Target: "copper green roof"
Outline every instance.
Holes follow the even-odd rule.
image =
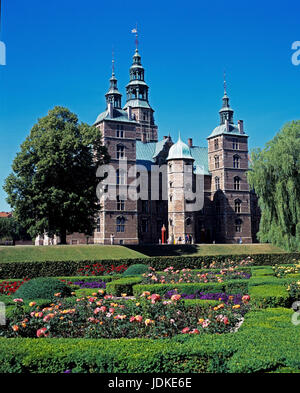
[[[221,124],[223,125],[220,125],[214,129],[207,139],[209,139],[209,138],[221,135],[229,135],[236,136],[236,135],[240,136],[244,136],[248,137],[248,135],[244,133],[242,135],[240,132],[237,125],[229,124],[229,130],[226,129],[226,125],[225,124]]]
[[[137,164],[145,166],[150,172],[151,166],[155,164],[155,158],[158,153],[163,149],[164,144],[167,140],[163,140],[158,142],[148,142],[144,143],[140,141],[136,141],[136,156]],[[190,150],[191,155],[194,160],[194,173],[199,174],[210,175],[208,168],[208,148],[206,147],[192,146]]]
[[[179,138],[177,142],[172,146],[171,147],[169,151],[169,156],[168,154],[167,160],[178,159],[193,159],[192,155],[191,157],[191,152],[189,146],[184,143],[179,136]]]
[[[134,99],[127,101],[123,109],[125,109],[129,106],[131,106],[133,108],[143,108],[152,109],[148,102],[144,100],[137,99]]]
[[[134,120],[130,120],[128,119],[128,115],[126,111],[121,109],[113,108],[113,115],[112,119],[109,115],[109,113],[108,109],[100,114],[97,118],[94,124],[95,125],[104,120],[114,121],[123,122],[136,123],[136,121]]]

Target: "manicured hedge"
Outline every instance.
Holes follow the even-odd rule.
[[[142,277],[140,276],[136,276],[138,277],[128,277],[113,281],[107,283],[106,288],[106,293],[109,294],[116,296],[121,296],[122,294],[126,294],[130,296],[134,295],[133,294],[133,286],[138,283],[142,282]]]
[[[135,264],[143,264],[150,265],[157,270],[162,270],[172,265],[175,269],[188,268],[209,268],[210,264],[215,262],[215,267],[222,267],[226,266],[228,261],[233,261],[237,263],[248,258],[248,255],[228,255],[224,256],[194,256],[172,257],[159,257],[130,259],[110,260],[104,260],[98,261],[94,260],[72,261],[65,261],[25,262],[0,262],[0,278],[34,277],[47,276],[73,276],[77,275],[78,269],[97,262],[107,267],[112,265],[117,266],[124,264],[128,266]],[[290,264],[295,262],[295,260],[300,260],[300,253],[284,253],[280,254],[257,254],[252,256],[253,261],[252,265],[259,266],[282,264]]]
[[[249,280],[230,280],[222,283],[180,283],[170,284],[172,283],[164,284],[138,284],[133,286],[133,293],[136,297],[143,293],[141,292],[148,291],[151,293],[155,293],[163,295],[169,291],[176,289],[179,294],[193,294],[198,291],[214,293],[224,292],[228,294],[247,293],[248,291],[248,284]]]
[[[277,307],[289,307],[291,304],[291,300],[287,291],[284,285],[266,284],[264,285],[254,286],[250,286],[249,291],[251,300],[251,304],[258,308]]]
[[[0,373],[62,373],[66,371],[85,373],[148,373],[207,372],[222,373],[226,372],[237,373],[271,372],[289,369],[300,372],[300,353],[297,349],[300,341],[300,330],[290,322],[292,311],[280,308],[261,310],[248,313],[245,318],[245,322],[237,333],[220,335],[180,335],[170,339],[151,340],[147,339],[59,339],[12,339],[0,338]]]

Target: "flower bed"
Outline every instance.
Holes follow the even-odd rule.
[[[90,282],[84,281],[76,281],[71,284],[81,287],[79,288],[100,288],[105,289],[106,287],[106,282],[100,281],[94,281]]]
[[[15,299],[16,307],[6,326],[0,330],[2,336],[9,337],[27,337],[102,338],[159,338],[172,337],[178,334],[185,334],[224,333],[233,331],[240,322],[243,316],[249,309],[249,297],[243,297],[240,307],[236,307],[231,298],[226,304],[222,303],[217,306],[204,309],[200,307],[187,307],[179,294],[175,294],[168,300],[163,299],[160,295],[144,292],[137,300],[115,300],[112,296],[104,295],[104,290],[100,290],[92,296],[81,298],[59,298],[59,294],[56,294],[57,300],[48,307],[41,309],[33,302],[28,305],[32,308],[30,312],[24,312],[24,303],[22,299]]]
[[[223,269],[216,271],[200,272],[196,270],[187,269],[175,270],[172,266],[167,268],[162,272],[156,272],[153,267],[149,267],[149,273],[144,273],[143,276],[142,284],[153,284],[157,283],[164,284],[173,283],[171,284],[180,283],[201,283],[218,282],[220,283],[228,280],[241,279],[249,279],[251,276],[250,269],[247,271],[239,270],[232,267]]]
[[[180,295],[182,299],[191,299],[212,300],[217,300],[222,302],[225,304],[241,305],[245,300],[249,301],[250,299],[251,298],[247,296],[249,295],[235,294],[231,295],[224,293],[210,293],[199,291],[195,292],[197,293],[191,294],[184,294],[186,293],[180,294]],[[168,291],[165,295],[165,298],[168,299],[177,294],[178,294],[176,290],[170,290],[172,291]],[[240,307],[235,307],[238,308]]]
[[[290,274],[299,274],[300,272],[300,262],[296,263],[291,266],[288,266],[276,265],[272,267],[273,269],[273,271],[276,277],[281,278],[286,276]]]
[[[26,279],[14,281],[1,281],[0,284],[0,294],[5,295],[11,295],[17,291],[21,285],[30,280],[25,278]]]
[[[106,266],[100,263],[95,263],[90,265],[85,265],[83,268],[79,268],[77,272],[78,275],[89,276],[99,276],[107,274],[109,275],[114,274],[120,274],[126,271],[128,267],[128,266],[124,264],[118,265],[110,264],[112,265]]]

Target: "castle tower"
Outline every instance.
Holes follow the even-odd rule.
[[[211,197],[214,202],[216,220],[214,237],[217,242],[232,243],[238,243],[241,238],[243,243],[252,243],[251,224],[250,197],[249,186],[247,182],[246,174],[248,170],[248,137],[244,130],[243,120],[239,120],[237,125],[234,124],[233,117],[234,113],[229,104],[229,98],[226,91],[226,84],[224,84],[223,106],[219,112],[220,116],[220,125],[214,129],[208,138],[208,158],[209,170],[212,176],[211,187],[212,190]]]
[[[94,235],[94,242],[102,244],[111,244],[111,235],[114,235],[114,244],[138,244],[138,235],[137,202],[128,197],[130,185],[135,178],[136,150],[136,128],[138,124],[132,117],[130,110],[126,111],[122,109],[121,102],[121,94],[118,89],[115,75],[113,67],[109,90],[106,94],[106,110],[98,116],[94,124],[102,135],[102,143],[107,147],[110,158],[110,166],[113,170],[110,176],[102,182],[104,187],[105,191],[100,200],[100,210],[99,215],[96,219],[97,225]]]
[[[186,235],[192,235],[193,242],[195,238],[195,229],[194,214],[188,210],[187,194],[193,187],[193,165],[194,159],[191,154],[190,148],[184,143],[183,143],[179,135],[178,142],[170,148],[168,158],[167,156],[168,168],[168,235],[171,242],[184,243]]]
[[[145,71],[141,63],[141,57],[137,48],[133,57],[133,63],[130,69],[130,81],[126,87],[127,101],[123,109],[127,111],[131,109],[133,118],[141,125],[137,129],[137,139],[146,142],[156,142],[158,138],[157,126],[155,124],[153,115],[154,111],[149,104],[149,88],[144,79]]]

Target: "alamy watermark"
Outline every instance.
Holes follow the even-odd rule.
[[[300,41],[294,41],[292,44],[292,50],[296,51],[292,54],[291,60],[293,65],[297,66],[300,65]]]
[[[146,167],[142,165],[128,164],[126,159],[121,159],[118,163],[99,166],[97,173],[97,177],[104,178],[98,185],[96,191],[100,203],[109,200],[113,201],[120,200],[124,201],[128,200],[133,201],[141,200],[162,201],[167,201],[172,202],[184,199],[186,211],[193,212],[201,210],[204,205],[204,168],[197,166],[196,168],[191,165],[166,164],[160,165],[152,165],[150,170]]]
[[[2,325],[6,325],[6,313],[5,304],[2,302],[0,302],[0,326]]]
[[[292,305],[292,309],[295,311],[292,316],[291,319],[291,323],[292,321],[293,325],[298,326],[300,323],[300,301],[295,301]]]

